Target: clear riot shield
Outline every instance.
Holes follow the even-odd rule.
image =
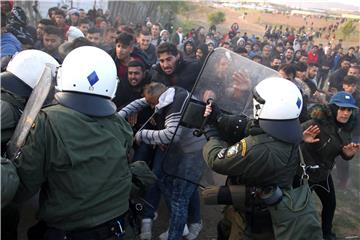
[[[224,111],[233,114],[244,114],[251,118],[252,114],[252,90],[255,85],[266,78],[271,77],[279,76],[278,72],[255,62],[229,50],[224,48],[216,48],[208,58],[204,66],[196,84],[192,92],[195,97],[201,101],[205,102],[209,99],[211,99]]]
[[[49,64],[45,66],[42,74],[37,84],[34,88],[30,96],[28,101],[20,119],[17,125],[13,135],[8,144],[7,151],[7,156],[10,160],[14,160],[18,154],[20,149],[24,144],[29,131],[38,113],[43,105],[49,94],[51,90],[52,82],[52,68],[55,67]]]
[[[207,179],[201,182],[201,177],[204,173],[204,171],[207,167],[202,155],[202,148],[206,142],[205,136],[198,134],[198,129],[202,128],[205,122],[203,116],[206,103],[210,99],[215,102],[221,110],[230,114],[244,114],[251,118],[252,114],[252,88],[259,82],[266,78],[270,77],[279,76],[277,72],[253,61],[224,48],[216,48],[208,57],[199,75],[182,115],[181,123],[177,130],[178,138],[169,145],[168,150],[163,163],[163,169],[166,174],[174,176],[188,180],[194,183],[203,183],[200,185],[216,184],[217,180],[212,178],[213,176],[212,171],[208,169],[205,172]],[[200,138],[194,135],[201,135]]]

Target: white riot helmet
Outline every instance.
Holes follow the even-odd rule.
[[[38,50],[25,50],[20,52],[13,56],[6,69],[6,72],[2,73],[1,78],[1,84],[5,89],[15,93],[16,94],[27,97],[30,96],[32,90],[40,79],[43,71],[46,64],[51,67],[53,77],[56,73],[56,68],[60,65],[54,58],[45,52]]]
[[[111,100],[115,95],[118,82],[116,66],[113,60],[109,54],[99,48],[91,46],[84,46],[72,50],[65,58],[61,67],[59,68],[57,76],[57,84],[56,89],[61,91],[55,95],[56,100],[63,105],[88,115],[97,116],[105,116],[113,114],[117,108]]]
[[[299,120],[298,119],[302,109],[303,102],[301,93],[297,86],[288,80],[277,77],[271,77],[262,81],[256,85],[253,91],[254,118],[258,120],[261,128],[270,135],[280,140],[291,143],[299,143],[302,139],[302,134]]]

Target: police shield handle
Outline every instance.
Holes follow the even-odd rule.
[[[13,135],[8,144],[7,151],[7,156],[10,160],[14,160],[20,152],[20,148],[22,147],[38,113],[42,107],[47,97],[51,87],[52,79],[52,69],[53,65],[47,64],[44,69],[40,78],[37,84],[34,88],[31,94],[24,110],[15,130]]]

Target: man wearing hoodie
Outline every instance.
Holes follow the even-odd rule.
[[[195,59],[195,52],[196,48],[194,42],[191,40],[187,40],[184,44],[183,53],[184,51],[184,59],[191,61],[194,61]]]

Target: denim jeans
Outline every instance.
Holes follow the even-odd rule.
[[[168,240],[177,240],[181,238],[183,233],[184,227],[187,222],[188,217],[189,203],[191,198],[194,194],[195,190],[197,189],[197,185],[185,180],[179,178],[175,178],[170,176],[166,176],[168,177],[163,178],[165,187],[164,192],[165,199],[169,207],[170,205],[170,212],[169,231]]]
[[[151,206],[145,203],[143,218],[149,218],[153,219],[155,215],[155,211],[158,209],[160,202],[161,197],[161,193],[168,193],[167,196],[168,196],[165,200],[170,213],[172,208],[171,191],[174,188],[168,183],[168,179],[174,179],[166,176],[162,169],[162,164],[165,156],[165,152],[156,147],[152,167],[154,173],[158,179],[156,183],[151,187],[149,189],[145,195],[145,199]],[[186,213],[185,223],[189,220],[188,223],[200,223],[201,221],[200,202],[200,198],[198,189],[196,185],[191,184],[192,190],[192,194],[186,197],[191,199],[187,199],[186,208],[190,212],[188,220]],[[187,183],[187,181],[181,181]]]
[[[163,188],[163,182],[160,180],[163,178],[164,174],[162,170],[162,163],[164,158],[165,152],[161,150],[158,148],[156,148],[154,156],[152,163],[152,170],[158,179],[154,185],[150,187],[148,191],[146,193],[144,198],[151,206],[147,204],[145,204],[143,218],[149,218],[153,219],[155,217],[155,213],[159,206],[161,197],[161,193]]]

